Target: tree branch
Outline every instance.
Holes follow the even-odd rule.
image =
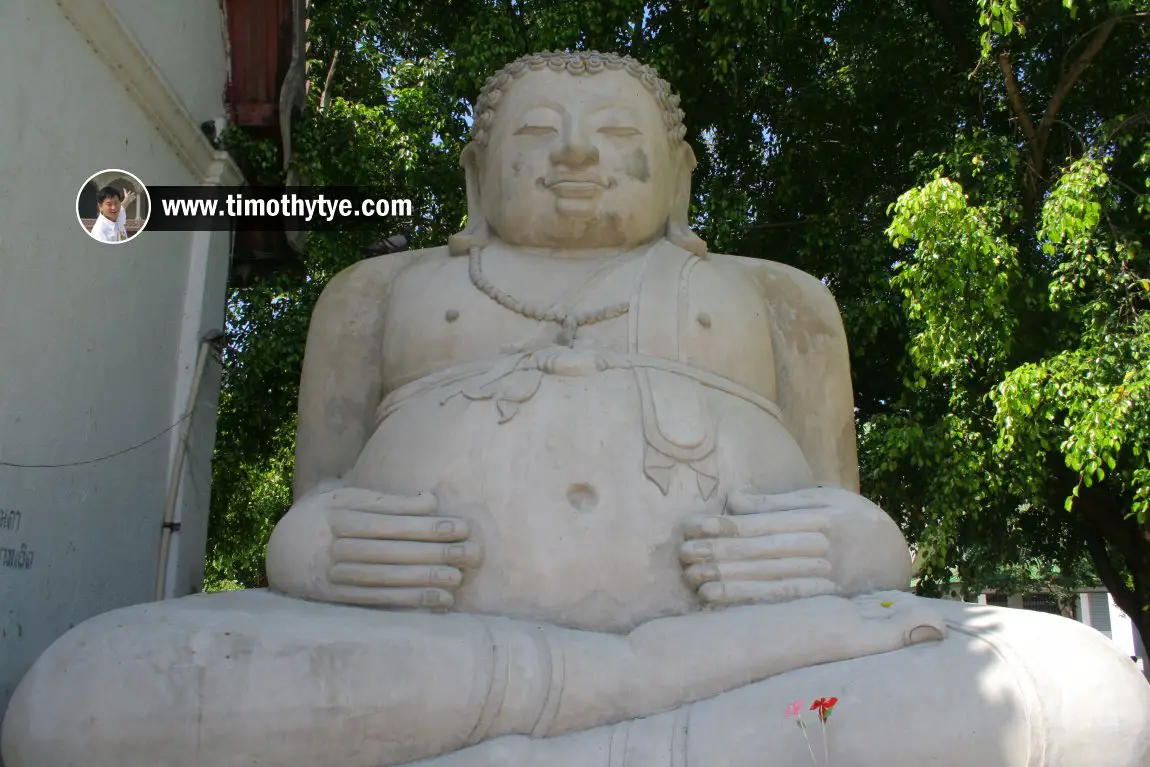
[[[1123,131],[1132,125],[1136,125],[1140,122],[1146,122],[1150,121],[1150,110],[1131,115],[1122,121],[1119,125],[1112,129],[1105,139],[1105,143],[1108,144]],[[1135,190],[1136,195],[1142,192]]]
[[[337,62],[340,54],[340,49],[336,48],[329,65],[319,103],[319,112],[322,113],[329,102],[330,91],[336,69]],[[355,51],[368,27],[368,22],[364,22],[355,26],[350,41],[351,49]]]
[[[1017,79],[1014,74],[1009,53],[1001,52],[997,58],[1003,74],[1010,103],[1030,146],[1030,155],[1025,178],[1024,208],[1029,211],[1033,210],[1041,196],[1046,157],[1050,133],[1059,112],[1077,81],[1099,53],[1119,21],[1120,17],[1113,17],[1098,25],[1083,51],[1065,72],[1056,88],[1036,129],[1026,108]]]
[[[1144,21],[1150,21],[1150,11],[1136,12],[1119,16],[1113,17],[1102,22],[1092,27],[1073,41],[1067,48],[1061,64],[1062,69],[1066,69],[1067,61],[1071,55],[1081,42],[1088,38],[1103,26],[1113,21],[1120,23],[1126,21],[1133,21],[1136,23],[1140,23]]]
[[[323,114],[329,99],[330,89],[333,79],[339,55],[338,48],[333,55],[325,78],[324,84],[319,103],[319,112]]]
[[[1125,578],[1121,575],[1108,552],[1101,536],[1087,524],[1087,529],[1085,534],[1087,547],[1099,576],[1103,584],[1113,597],[1116,604],[1129,615],[1139,614],[1141,603],[1136,593],[1127,586]]]
[[[1014,74],[1009,53],[1003,52],[998,55],[997,59],[1003,74],[1010,105],[1018,120],[1023,133],[1031,147],[1033,153],[1037,143],[1037,135],[1033,123],[1025,105],[1018,82]]]
[[[1150,539],[1135,521],[1126,517],[1123,512],[1125,507],[1120,499],[1105,491],[1098,484],[1091,487],[1081,487],[1079,496],[1075,500],[1073,508],[1080,512],[1089,525],[1115,549],[1131,570],[1137,569],[1150,554]]]
[[[1118,607],[1135,621],[1143,638],[1150,629],[1150,616],[1146,611],[1150,605],[1150,594],[1147,589],[1150,584],[1150,527],[1122,515],[1120,504],[1115,498],[1100,501],[1091,494],[1084,493],[1078,500],[1085,500],[1081,508],[1087,547],[1100,577]],[[1117,550],[1133,580],[1133,589],[1128,584],[1127,579],[1107,548],[1107,542]]]
[[[1099,25],[1086,47],[1063,76],[1052,97],[1038,128],[1038,132],[1041,148],[1045,151],[1045,143],[1051,127],[1066,98],[1079,78],[1102,48],[1118,22],[1119,18],[1111,18]]]

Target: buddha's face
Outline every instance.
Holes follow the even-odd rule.
[[[662,235],[680,178],[658,102],[640,81],[625,72],[611,71],[585,76],[545,70],[527,73],[509,83],[495,111],[488,144],[478,158],[479,191],[487,221],[499,238],[512,245],[569,248],[634,247]]]

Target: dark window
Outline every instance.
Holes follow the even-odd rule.
[[[1023,609],[1034,611],[1061,615],[1061,611],[1055,598],[1050,593],[1036,593],[1025,595],[1023,599]]]

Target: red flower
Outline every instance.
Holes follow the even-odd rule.
[[[814,711],[818,710],[818,717],[823,724],[828,720],[834,708],[838,701],[837,697],[819,698],[812,703],[809,710]]]

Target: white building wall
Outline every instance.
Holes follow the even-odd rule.
[[[1138,642],[1136,629],[1131,619],[1119,608],[1110,594],[1100,589],[1090,592],[1081,592],[1077,594],[1078,620],[1083,623],[1102,632],[1114,641],[1122,653],[1136,659],[1137,663],[1150,681],[1150,662],[1145,656],[1145,650]],[[1022,594],[1007,595],[1005,606],[1014,609],[1024,609],[1025,600]],[[947,598],[961,600],[961,591],[960,584],[954,583]],[[1101,619],[1095,613],[1095,600],[1100,601],[1105,607],[1105,617]],[[983,592],[977,596],[977,602],[984,605],[988,603],[987,593]]]
[[[226,30],[221,9],[223,0],[106,0],[184,106],[197,125],[201,122],[224,114],[222,98],[227,76],[225,62]]]
[[[1133,657],[1137,655],[1135,647],[1134,636],[1135,629],[1132,621],[1116,604],[1112,596],[1108,594],[1108,604],[1111,620],[1113,638],[1125,654]]]
[[[1137,630],[1129,617],[1119,608],[1110,593],[1097,591],[1079,593],[1079,611],[1082,622],[1101,631],[1111,638],[1123,654],[1132,657],[1150,681],[1150,664],[1145,656],[1144,648],[1138,643]],[[1099,608],[1105,611],[1101,618],[1096,613]]]
[[[119,26],[94,24],[91,36],[77,26],[76,18],[110,20],[104,0],[1,0],[0,7],[0,174],[0,510],[0,547],[32,553],[31,567],[6,567],[0,554],[0,714],[25,670],[48,645],[75,624],[101,612],[153,599],[165,495],[179,429],[174,429],[142,447],[99,462],[59,468],[20,468],[4,464],[67,464],[105,456],[154,437],[175,422],[184,409],[201,335],[222,325],[229,252],[228,234],[145,232],[124,245],[101,245],[81,230],[75,214],[76,192],[92,172],[122,167],[152,185],[194,185],[228,167],[197,133],[172,128],[221,115],[226,74],[219,0],[111,0],[155,61],[188,114],[178,119],[164,99],[146,99],[97,53],[102,42],[117,56],[134,49],[115,36]],[[200,587],[219,368],[211,361],[200,394],[182,486],[183,547],[173,561],[174,595],[188,594]],[[196,167],[196,158],[214,158],[216,163]],[[178,150],[173,135],[185,137]]]

